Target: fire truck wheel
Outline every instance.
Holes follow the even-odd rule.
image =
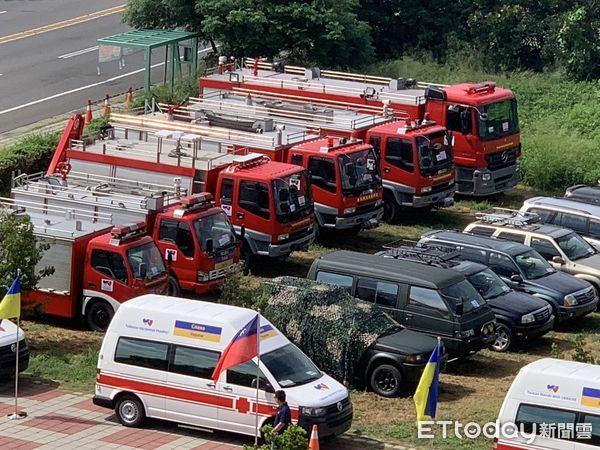
[[[253,253],[249,245],[245,242],[242,248],[241,255],[242,260],[243,258],[244,264],[244,273],[247,275],[252,268],[255,261],[256,257]]]
[[[97,300],[89,305],[86,312],[86,318],[89,328],[95,331],[105,331],[107,328],[114,314],[114,311],[111,305],[102,300]]]
[[[180,295],[181,291],[180,287],[176,278],[172,276],[169,276],[169,280],[168,295],[171,296],[177,297]]]
[[[144,406],[138,398],[132,395],[124,395],[116,402],[115,411],[120,423],[125,426],[130,427],[139,427],[145,419],[145,413]]]
[[[400,214],[400,207],[393,196],[394,195],[388,194],[384,196],[384,211],[382,219],[385,222],[393,224],[397,222],[399,218]]]

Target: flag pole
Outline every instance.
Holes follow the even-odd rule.
[[[20,340],[19,332],[20,330],[20,297],[19,299],[19,314],[16,319],[17,319],[17,326],[15,356],[15,394],[15,409],[13,414],[8,417],[11,420],[16,420],[21,419],[26,417],[26,413],[19,413],[18,408],[18,391],[19,369],[19,362]],[[20,278],[21,274],[20,268],[18,271],[17,278]],[[19,295],[20,293],[20,287],[19,289]]]
[[[258,316],[257,319],[257,360],[256,387],[255,410],[255,440],[254,444],[255,448],[258,448],[258,437],[259,433],[258,426],[259,421],[258,418],[259,389],[260,371],[260,328],[261,330],[260,321],[260,308],[257,311]]]

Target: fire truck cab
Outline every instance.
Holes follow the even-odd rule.
[[[320,229],[352,230],[357,231],[377,227],[383,214],[383,190],[377,155],[372,146],[356,139],[336,138],[330,137],[296,145],[288,151],[288,163],[304,166],[308,170],[314,199],[316,220]]]
[[[28,216],[33,225],[36,238],[49,245],[36,270],[53,267],[54,271],[51,275],[43,277],[36,288],[23,293],[23,302],[26,308],[39,308],[43,313],[66,318],[84,317],[89,327],[95,330],[104,330],[121,303],[131,298],[148,293],[165,294],[168,288],[168,276],[159,252],[151,238],[145,235],[145,224],[139,223],[115,227],[111,223],[110,215],[99,213],[91,214],[87,211],[70,207],[62,207],[30,201],[1,198],[0,203],[15,214]]]
[[[429,120],[422,121],[400,120],[372,128],[367,132],[367,140],[375,149],[378,155],[383,175],[385,209],[384,220],[393,222],[398,219],[400,210],[404,206],[419,208],[431,206],[449,206],[453,204],[453,196],[455,191],[453,154],[451,138],[445,128]]]

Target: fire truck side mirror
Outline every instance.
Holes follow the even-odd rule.
[[[145,280],[147,277],[147,267],[146,263],[143,263],[143,262],[139,264],[138,268],[139,274],[139,278],[143,280]]]
[[[213,240],[210,238],[206,240],[206,251],[208,254],[212,254],[214,249],[214,247]]]
[[[245,236],[245,226],[243,225],[241,226],[240,235],[240,239],[243,240],[244,240]]]

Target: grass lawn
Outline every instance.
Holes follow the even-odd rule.
[[[597,338],[600,328],[600,314],[594,314],[571,325],[565,326],[528,345],[520,351],[504,354],[484,351],[474,356],[449,364],[446,372],[441,375],[440,396],[438,420],[476,421],[482,423],[495,420],[505,394],[515,375],[522,366],[539,358],[552,356],[571,359],[574,352],[576,335],[584,333],[586,347],[596,359],[600,361],[600,342]],[[97,354],[103,335],[57,322],[47,320],[43,323],[27,321],[22,322],[31,346],[32,359],[27,373],[40,378],[55,380],[68,389],[93,392]],[[350,249],[371,252],[381,249],[382,245],[399,240],[416,240],[424,232],[434,229],[461,229],[470,221],[475,213],[488,208],[491,202],[459,201],[454,207],[422,214],[411,213],[401,225],[383,225],[376,229],[364,232],[353,238],[329,236],[322,243],[314,244],[306,253],[294,253],[284,265],[266,265],[255,270],[249,281],[254,283],[280,275],[305,276],[314,258],[336,249]],[[416,438],[414,403],[409,396],[386,400],[369,392],[355,392],[353,396],[355,411],[354,432],[364,436],[429,448],[430,443]],[[491,448],[491,443],[484,439],[474,441],[451,439],[432,442],[434,448],[483,450]],[[536,194],[530,190],[520,189],[491,200],[496,206],[519,207],[524,198]]]

